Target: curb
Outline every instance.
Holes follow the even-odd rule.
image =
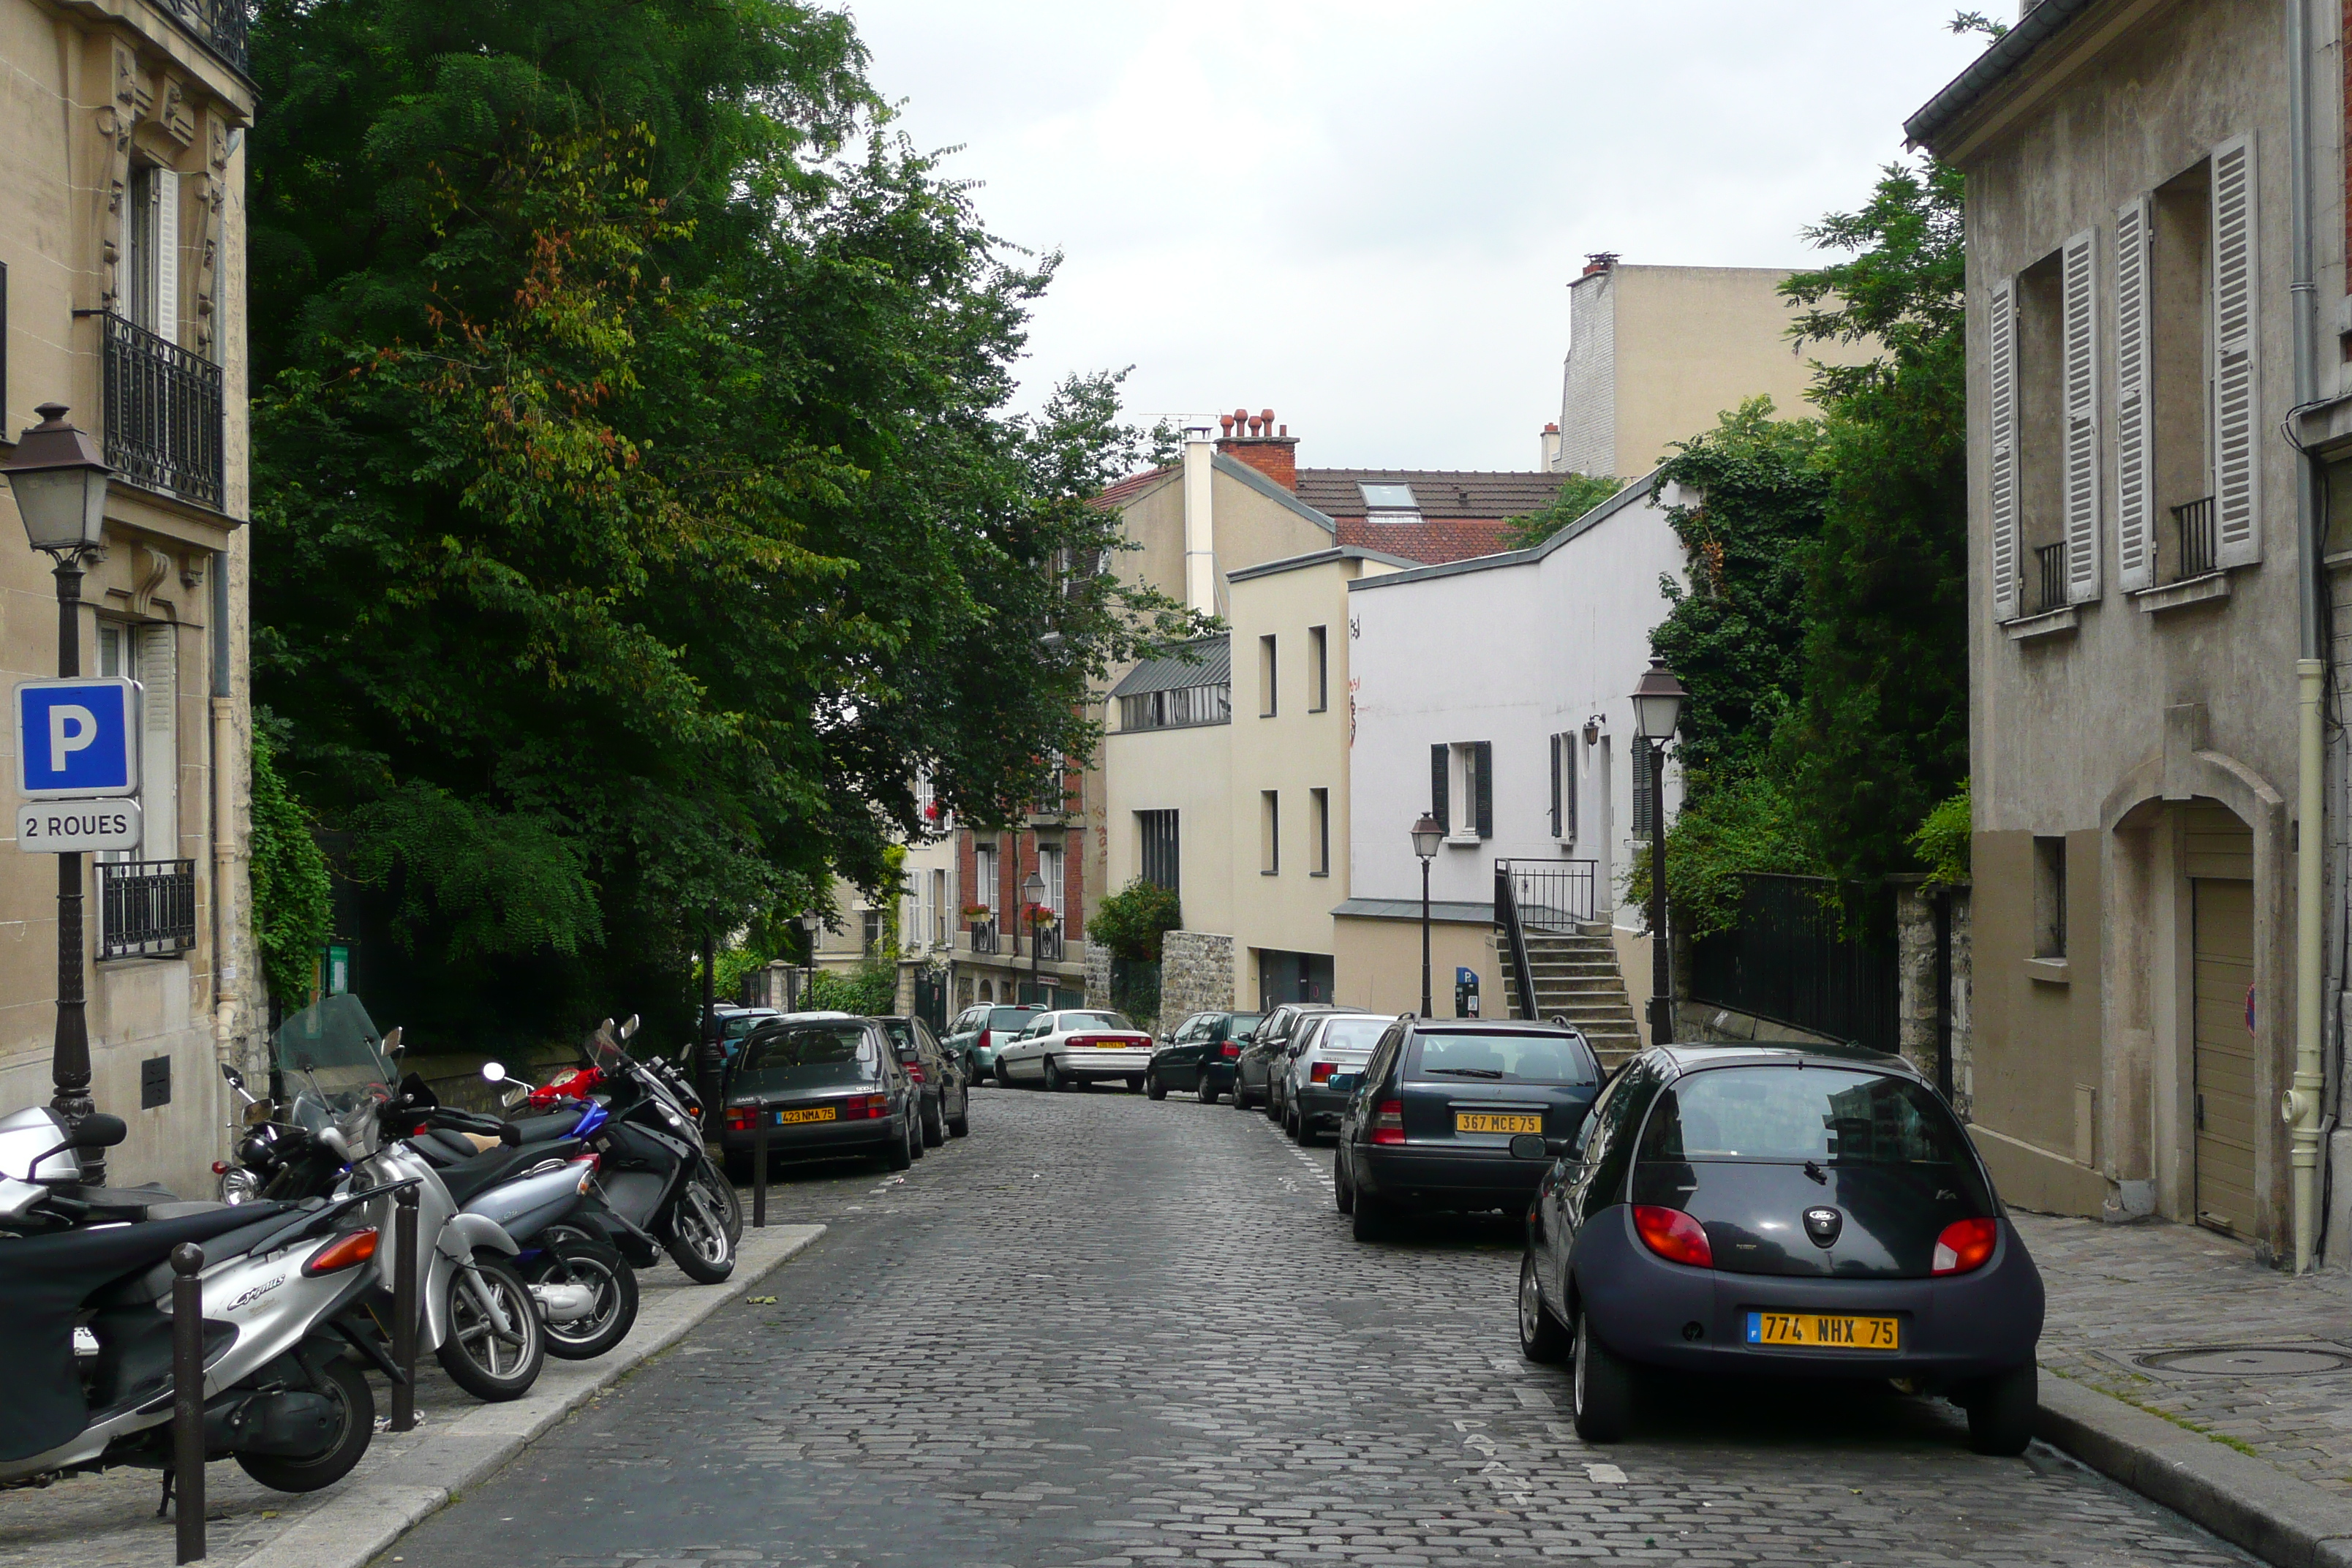
[[[2088,1466],[2279,1568],[2352,1568],[2352,1500],[2332,1494],[2202,1435],[2090,1388],[2060,1378],[2045,1371],[2040,1384],[2037,1435]]]
[[[530,1394],[511,1403],[475,1406],[398,1460],[398,1473],[364,1480],[295,1522],[274,1540],[241,1560],[236,1568],[361,1568],[467,1487],[488,1477],[598,1392],[610,1386],[674,1343],[826,1232],[824,1225],[771,1226],[765,1234],[747,1228],[739,1246],[737,1269],[724,1284],[680,1291],[642,1314],[628,1339],[614,1352],[587,1363],[549,1360]]]

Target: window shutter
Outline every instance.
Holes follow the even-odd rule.
[[[2118,482],[2116,533],[2119,587],[2126,591],[2150,587],[2154,579],[2154,534],[2149,400],[2152,383],[2149,291],[2151,236],[2148,198],[2143,195],[2118,209],[2116,235],[2117,429]]]
[[[1637,738],[1629,751],[1629,769],[1632,792],[1632,832],[1636,839],[1647,840],[1651,833],[1650,822],[1652,800],[1649,782],[1650,763],[1654,753],[1648,744]]]
[[[1990,516],[1991,592],[1996,619],[2008,620],[2018,615],[2019,598],[2016,423],[2015,304],[2013,281],[2005,278],[1992,287],[1989,307],[1988,380],[1990,443],[1988,506]]]
[[[157,168],[154,176],[156,191],[155,227],[157,236],[155,274],[157,294],[153,330],[165,341],[175,343],[179,342],[180,177],[170,169]]]
[[[2069,604],[2095,601],[2101,595],[2099,500],[2100,454],[2097,426],[2098,396],[2095,346],[2095,231],[2086,229],[2068,239],[2063,252],[2063,391],[2066,421],[2063,482],[2066,595]]]
[[[1431,747],[1432,781],[1431,815],[1444,833],[1451,834],[1453,826],[1450,812],[1449,782],[1450,748],[1444,744],[1435,744]]]
[[[2252,138],[2240,136],[2220,144],[2212,154],[2212,222],[2214,502],[2217,563],[2224,566],[2249,563],[2260,558],[2257,405],[2255,192]]]
[[[1475,748],[1476,769],[1476,785],[1475,806],[1477,836],[1482,839],[1493,837],[1492,742],[1476,742]]]
[[[1564,842],[1572,842],[1578,837],[1580,825],[1579,804],[1579,772],[1582,755],[1576,734],[1572,731],[1559,736],[1563,772],[1563,830],[1560,836]]]
[[[1562,736],[1554,733],[1549,740],[1550,785],[1550,834],[1556,839],[1562,836]]]

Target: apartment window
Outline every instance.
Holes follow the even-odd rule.
[[[885,939],[885,921],[883,910],[868,908],[860,911],[861,919],[861,952],[870,956],[881,952]]]
[[[926,925],[933,946],[950,947],[949,895],[949,874],[943,868],[932,870],[929,879],[930,899],[930,918]]]
[[[1231,716],[1230,686],[1218,684],[1129,694],[1121,698],[1121,730],[1135,731],[1230,722]]]
[[[1264,875],[1278,875],[1280,868],[1280,811],[1278,791],[1261,791],[1260,795],[1261,804],[1261,870]]]
[[[1064,911],[1066,895],[1064,873],[1064,850],[1059,845],[1041,845],[1037,851],[1039,875],[1045,888],[1041,900],[1058,919]]]
[[[974,853],[974,883],[971,901],[973,906],[984,908],[988,912],[982,919],[993,921],[998,898],[997,851],[993,844],[976,846]]]
[[[134,164],[131,170],[123,223],[125,285],[124,314],[135,324],[173,342],[178,340],[178,289],[179,178],[174,173],[149,164]]]
[[[2067,953],[2066,905],[2067,897],[2066,841],[2062,835],[2034,837],[2033,842],[2035,957],[2062,960]]]
[[[1580,757],[1578,736],[1573,731],[1554,734],[1549,739],[1550,784],[1549,828],[1552,837],[1564,843],[1572,843],[1578,835],[1578,775]]]
[[[1271,717],[1276,715],[1276,638],[1271,634],[1259,638],[1260,717]]]
[[[1307,628],[1307,646],[1309,696],[1309,711],[1319,712],[1326,710],[1328,706],[1328,644],[1325,627],[1319,626]]]
[[[1328,876],[1330,868],[1329,816],[1329,790],[1318,787],[1309,789],[1311,846],[1313,854],[1309,875]]]
[[[1448,838],[1467,841],[1493,837],[1492,742],[1478,742],[1432,745],[1432,816],[1445,828]]]
[[[142,685],[141,795],[143,811],[142,844],[141,850],[105,852],[100,858],[102,861],[165,860],[179,858],[177,797],[179,773],[177,752],[178,672],[175,626],[168,622],[131,625],[100,621],[96,630],[100,676],[133,679]]]
[[[1136,815],[1139,850],[1139,860],[1142,880],[1172,892],[1180,892],[1179,813],[1174,810],[1137,811]]]

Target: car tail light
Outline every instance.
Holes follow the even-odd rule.
[[[888,1113],[888,1097],[883,1093],[853,1097],[841,1103],[840,1117],[845,1120],[874,1119],[887,1117]]]
[[[1406,1142],[1401,1100],[1392,1100],[1382,1102],[1378,1106],[1370,1132],[1370,1142],[1374,1144],[1402,1144]]]
[[[991,1047],[992,1033],[990,1029],[982,1028],[975,1037],[974,1050],[985,1050]]]
[[[1989,1217],[1960,1220],[1947,1226],[1937,1239],[1930,1269],[1934,1277],[1967,1273],[1983,1266],[1995,1251],[1999,1234],[1997,1221]]]
[[[373,1259],[377,1249],[378,1231],[370,1227],[351,1232],[340,1237],[314,1255],[301,1268],[305,1277],[314,1277],[356,1266]]]
[[[1221,1056],[1226,1059],[1236,1059],[1241,1053],[1241,1045],[1237,1042],[1228,1040],[1221,1046]]]
[[[1323,1084],[1332,1077],[1336,1068],[1336,1064],[1328,1062],[1315,1062],[1310,1067],[1310,1080],[1316,1084]]]
[[[1684,1210],[1647,1205],[1634,1205],[1633,1215],[1636,1229],[1645,1245],[1655,1254],[1669,1260],[1698,1268],[1712,1268],[1711,1246],[1701,1225]]]
[[[730,1131],[749,1131],[754,1124],[759,1115],[759,1108],[752,1106],[730,1107],[727,1112],[727,1125]]]
[[[924,1071],[919,1063],[907,1064],[907,1070],[912,1082],[921,1084],[926,1082]]]

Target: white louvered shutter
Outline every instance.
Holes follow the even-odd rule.
[[[2101,595],[2099,493],[2098,385],[2095,333],[2095,232],[2086,229],[2068,239],[2063,252],[2063,383],[2065,423],[2063,488],[2066,603],[2094,602]]]
[[[2213,442],[2214,520],[2217,563],[2224,566],[2249,563],[2261,557],[2258,442],[2255,201],[2253,147],[2251,137],[2238,137],[2219,145],[2212,153]]]
[[[1992,595],[1996,619],[2008,620],[2018,615],[2018,537],[2019,533],[2016,432],[2017,380],[2015,356],[2014,281],[2004,278],[1990,289],[1988,361],[1990,450],[1988,500]]]
[[[2118,209],[2116,233],[2117,468],[2116,538],[2119,588],[2128,591],[2154,584],[2154,509],[2151,443],[2150,265],[2149,201],[2143,195]]]
[[[168,342],[178,343],[180,289],[180,176],[169,168],[158,168],[153,174],[156,191],[155,229],[157,237],[155,271],[157,296],[154,315],[154,331]]]

